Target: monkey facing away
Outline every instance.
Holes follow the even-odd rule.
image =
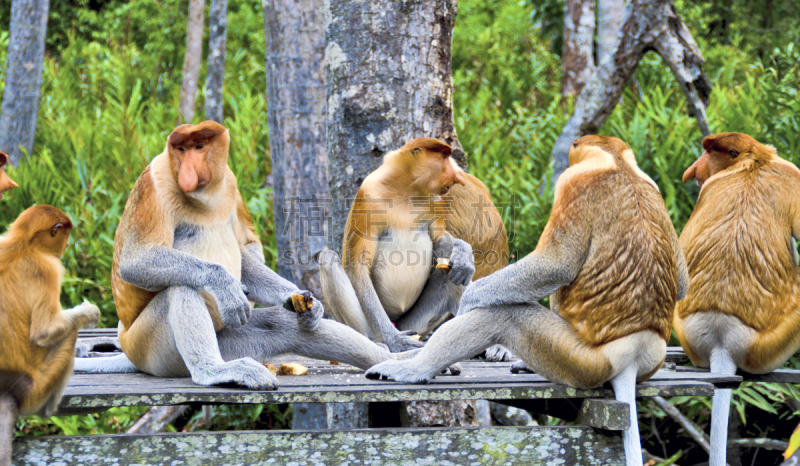
[[[800,172],[796,166],[778,156],[773,147],[762,145],[750,136],[739,133],[720,133],[703,138],[704,154],[684,173],[683,182],[696,178],[701,188],[697,203],[680,237],[689,269],[690,285],[688,296],[677,304],[673,324],[682,346],[695,365],[710,368],[714,372],[734,374],[737,368],[752,373],[767,373],[780,367],[800,346],[800,269],[793,239],[800,239]],[[731,393],[729,389],[716,391],[712,405],[710,466],[723,466],[726,461],[727,432]]]
[[[78,329],[96,325],[100,315],[97,306],[85,303],[68,310],[62,310],[60,302],[61,283],[64,272],[60,259],[67,245],[72,224],[68,216],[56,208],[46,205],[39,205],[25,210],[10,227],[6,235],[0,236],[0,342],[0,460],[0,465],[10,465],[11,447],[16,416],[38,414],[51,417],[56,411],[64,388],[72,372],[73,354]]]
[[[343,270],[336,252],[324,250],[320,257],[321,281],[326,302],[334,318],[387,345],[393,353],[423,346],[408,335],[412,333],[426,334],[455,312],[463,287],[469,283],[475,271],[473,252],[469,243],[453,237],[446,229],[445,216],[448,207],[442,199],[456,183],[465,185],[463,174],[450,160],[452,148],[439,140],[428,138],[417,138],[385,156],[383,164],[364,180],[356,196],[346,222],[343,245]],[[434,264],[434,258],[449,258],[449,265],[437,269]]]
[[[685,264],[675,232],[660,194],[652,180],[637,167],[632,151],[619,139],[599,136],[585,136],[573,143],[569,154],[570,166],[557,181],[552,215],[535,250],[525,258],[471,284],[462,296],[458,316],[440,327],[418,354],[410,358],[383,362],[367,371],[368,378],[384,377],[407,383],[430,381],[439,370],[456,361],[472,356],[490,345],[502,344],[519,356],[527,366],[552,381],[590,389],[610,380],[617,399],[630,404],[631,427],[623,434],[628,465],[642,464],[635,404],[635,382],[651,377],[663,363],[675,301],[685,295],[688,283]],[[536,301],[550,295],[552,310],[544,308]]]
[[[99,372],[123,372],[138,369],[157,376],[169,377],[190,376],[195,383],[202,385],[237,383],[250,388],[271,389],[277,387],[277,379],[259,362],[277,354],[289,352],[320,359],[332,359],[364,368],[388,358],[390,353],[357,332],[339,323],[322,319],[322,304],[264,265],[263,249],[237,187],[236,178],[227,165],[229,134],[224,127],[211,120],[195,125],[181,125],[170,134],[164,152],[155,158],[135,183],[116,233],[112,277],[112,285],[119,318],[119,343],[125,354],[107,358],[77,358],[76,371]],[[295,309],[291,303],[293,294],[304,295],[310,300],[310,309]],[[271,307],[253,309],[249,300]]]
[[[18,187],[18,185],[14,181],[10,179],[5,171],[4,166],[8,161],[8,156],[0,150],[0,200],[2,200],[4,196],[4,192],[10,189]]]

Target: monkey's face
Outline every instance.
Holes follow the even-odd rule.
[[[683,182],[685,183],[694,178],[700,187],[712,176],[734,165],[746,157],[746,155],[752,152],[755,146],[760,144],[751,137],[740,133],[720,133],[704,137],[702,144],[705,150],[695,163],[686,170],[683,176]]]
[[[176,173],[178,185],[185,194],[198,193],[222,178],[227,160],[228,138],[225,128],[214,122],[207,121],[195,126],[189,125],[178,126],[168,138],[168,146],[173,167]]]
[[[0,151],[0,201],[4,196],[4,192],[10,189],[18,187],[16,183],[8,177],[3,167],[8,161],[8,158],[6,154]]]

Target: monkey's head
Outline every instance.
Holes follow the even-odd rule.
[[[48,205],[38,205],[27,209],[13,222],[9,229],[9,236],[18,241],[24,241],[26,245],[42,252],[61,257],[67,245],[72,224],[69,217],[59,209]]]
[[[616,158],[620,158],[630,163],[627,156],[626,151],[629,151],[634,167],[636,164],[631,149],[621,140],[615,137],[594,135],[586,135],[573,142],[570,148],[569,155],[569,165],[572,166],[584,161],[597,153],[594,149],[598,148],[604,152],[610,154]]]
[[[10,189],[18,187],[16,183],[8,177],[3,167],[8,161],[8,156],[0,150],[0,201],[4,196],[4,192]]]
[[[415,191],[423,195],[446,195],[455,183],[465,185],[465,180],[450,159],[452,152],[452,147],[444,142],[431,138],[417,138],[407,143],[399,150],[392,154],[400,164],[400,168],[406,172],[411,178],[411,184]]]
[[[769,158],[774,149],[760,143],[750,136],[742,133],[718,133],[704,138],[702,144],[705,152],[684,172],[683,181],[685,183],[694,178],[701,187],[712,176],[734,165],[747,159],[756,159]]]
[[[198,193],[219,182],[223,179],[227,162],[229,143],[229,137],[227,129],[214,121],[206,121],[196,125],[182,125],[176,128],[169,136],[167,146],[170,156],[171,165],[181,190],[186,194]]]

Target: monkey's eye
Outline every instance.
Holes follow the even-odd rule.
[[[734,149],[730,149],[728,152],[731,156],[732,157],[736,157],[740,154]]]
[[[577,142],[574,142],[572,146],[574,147],[572,148],[577,148],[578,146]]]
[[[199,150],[203,148],[205,146],[202,144],[200,144],[196,146],[196,149]]]
[[[183,147],[178,147],[178,151],[182,153],[185,153],[185,148]]]
[[[58,232],[58,228],[55,227],[51,229],[50,233],[51,237],[55,237],[56,236]]]

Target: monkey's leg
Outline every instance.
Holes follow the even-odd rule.
[[[415,332],[424,338],[440,324],[456,314],[460,298],[465,288],[449,281],[443,269],[434,269],[431,274],[420,296],[411,308],[400,316],[395,323],[398,330]]]
[[[324,298],[327,307],[336,321],[344,323],[374,341],[375,337],[368,323],[349,278],[341,265],[341,259],[335,251],[329,250],[323,250],[319,255],[320,278]]]
[[[72,364],[74,352],[74,345],[77,338],[77,331],[73,331],[73,333],[51,347],[42,361],[37,365],[36,370],[31,372],[31,387],[23,403],[20,407],[20,413],[24,415],[37,414],[45,417],[52,416],[57,410],[62,395],[72,373]]]
[[[298,315],[281,307],[254,309],[250,319],[245,326],[235,329],[223,329],[218,335],[221,354],[227,360],[236,358],[251,357],[266,363],[269,358],[282,353],[291,353],[322,360],[334,360],[364,369],[388,359],[391,353],[384,347],[376,344],[360,333],[343,324],[329,320],[323,319],[311,330],[302,327],[298,322]]]

